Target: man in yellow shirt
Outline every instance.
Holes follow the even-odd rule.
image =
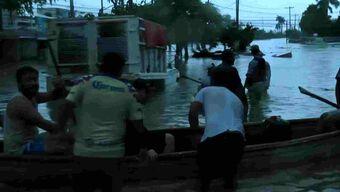
[[[117,158],[125,156],[125,142],[126,126],[125,124],[126,120],[130,120],[136,130],[142,137],[145,133],[142,125],[140,119],[142,119],[142,110],[130,92],[126,84],[119,80],[125,64],[124,58],[115,53],[108,53],[103,58],[102,63],[99,67],[100,73],[87,81],[81,83],[71,89],[65,103],[62,107],[59,119],[59,123],[61,127],[65,127],[67,120],[71,118],[74,111],[75,111],[76,124],[74,128],[75,142],[73,151],[75,156],[88,157]],[[78,182],[82,184],[75,186],[80,188],[74,190],[85,191],[94,191],[99,184],[103,191],[121,191],[121,178],[113,178],[113,176],[119,176],[119,172],[115,172],[112,176],[112,170],[107,173],[97,173],[93,172],[85,177],[80,177]],[[104,175],[103,180],[107,180],[106,184],[100,183],[95,183],[99,175]]]

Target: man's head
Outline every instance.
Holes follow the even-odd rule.
[[[220,68],[216,68],[212,70],[211,75],[211,84],[212,86],[216,86],[225,87],[232,91],[237,87],[234,86],[236,86],[233,80],[233,79],[237,78],[234,73],[231,72],[233,71],[229,71],[227,74],[226,71]]]
[[[28,66],[24,66],[24,67],[19,68],[16,73],[16,77],[18,88],[18,89],[22,94],[31,99],[37,95],[39,90],[39,74],[37,70],[32,67]]]
[[[263,56],[264,55],[260,50],[259,46],[257,45],[252,45],[250,48],[250,50],[252,54],[252,55],[257,56]]]
[[[222,62],[230,65],[233,65],[235,60],[235,56],[232,50],[231,49],[227,49],[223,51],[221,56]]]
[[[120,77],[122,74],[125,63],[125,61],[123,57],[117,53],[114,53],[113,52],[105,54],[102,60],[102,64],[99,67],[100,72],[104,73],[108,73],[113,75],[117,77]]]
[[[136,92],[135,96],[138,102],[145,104],[152,95],[153,93],[153,87],[150,83],[143,79],[137,79],[133,82],[133,86],[136,90]]]

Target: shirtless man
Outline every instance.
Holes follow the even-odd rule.
[[[34,154],[40,154],[48,152],[48,150],[44,142],[45,138],[38,133],[38,127],[54,135],[56,135],[61,132],[56,123],[44,119],[38,111],[37,106],[38,104],[43,103],[61,98],[65,96],[67,91],[61,81],[55,84],[55,88],[53,91],[45,93],[39,93],[39,74],[37,70],[32,67],[24,66],[17,70],[16,77],[19,93],[9,101],[4,116],[4,152],[11,155]]]

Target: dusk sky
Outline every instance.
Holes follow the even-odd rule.
[[[310,4],[317,2],[314,0],[240,0],[240,20],[245,23],[250,22],[257,27],[261,28],[270,29],[274,29],[276,23],[275,19],[277,15],[283,16],[287,21],[289,18],[289,12],[287,7],[292,7],[291,12],[292,25],[294,25],[295,17],[297,21],[297,26],[302,14]],[[98,9],[100,8],[100,0],[74,0],[75,4],[76,10],[79,10],[89,12],[98,13]],[[220,11],[223,14],[228,14],[235,18],[235,0],[210,0]],[[332,17],[336,19],[339,15],[339,9],[333,8],[333,12]],[[62,5],[68,6],[68,0],[60,0],[55,4]],[[111,5],[107,0],[104,0],[104,7],[107,7]],[[110,10],[111,9],[107,9],[106,12]],[[140,3],[140,0],[136,1]],[[206,2],[207,0],[202,1]]]

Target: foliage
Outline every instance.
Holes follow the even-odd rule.
[[[281,31],[282,34],[283,32],[283,26],[285,22],[285,18],[281,16],[277,16],[276,19],[276,20],[278,23],[277,22],[275,29],[276,27],[276,29]]]
[[[95,19],[95,15],[94,15],[91,13],[86,13],[83,17],[88,20],[94,20]]]
[[[204,3],[200,0],[155,0],[153,3],[140,5],[134,4],[131,6],[123,6],[117,7],[112,10],[112,13],[116,15],[127,15],[125,14],[135,15],[162,24],[167,28],[168,38],[170,42],[178,45],[178,47],[183,47],[189,43],[194,43],[199,44],[202,49],[205,49],[205,45],[215,46],[220,41],[225,45],[233,46],[238,43],[240,48],[243,49],[254,39],[256,29],[252,25],[247,25],[239,29],[232,24],[231,17],[228,15],[221,15],[218,9],[210,3]]]
[[[301,31],[294,29],[290,29],[292,30],[287,30],[286,33],[287,38],[293,39],[297,39],[301,38],[303,34],[302,33]]]
[[[285,36],[281,33],[277,33],[271,30],[268,32],[264,31],[266,30],[260,29],[262,30],[257,30],[255,34],[255,39],[267,39],[280,38],[284,38]]]
[[[113,13],[117,15],[133,14],[149,20],[151,20],[166,26],[168,33],[169,40],[173,43],[185,45],[190,42],[195,43],[193,42],[214,45],[219,39],[219,35],[222,28],[227,26],[226,24],[230,23],[230,16],[222,16],[212,4],[208,3],[203,3],[199,0],[155,0],[153,4],[135,5],[131,7],[127,7],[127,6],[115,9],[113,9]]]
[[[331,13],[333,12],[332,7],[332,6],[336,8],[340,6],[340,2],[337,0],[316,0],[318,4],[314,5],[310,5],[307,9],[303,14],[300,24],[300,26],[303,32],[309,35],[316,33],[321,36],[340,36],[340,18],[339,18],[335,20],[331,20],[331,18],[328,14],[328,9]]]
[[[254,40],[256,31],[258,30],[258,28],[251,26],[253,25],[247,24],[245,28],[242,31],[241,29],[240,37],[239,50],[241,51],[245,51],[247,46]]]
[[[340,2],[337,0],[316,0],[317,2],[317,7],[322,10],[322,11],[324,15],[328,15],[328,9],[332,14],[333,12],[333,10],[331,6],[335,6],[333,7],[338,8],[340,4]]]
[[[304,13],[301,19],[300,26],[303,32],[307,33],[305,34],[310,34],[317,33],[322,36],[328,35],[329,31],[331,31],[331,25],[332,23],[330,19],[330,16],[326,15],[324,15],[324,12],[316,5],[310,5]]]
[[[223,29],[221,33],[220,40],[220,41],[224,46],[227,45],[232,48],[242,51],[245,51],[247,46],[252,42],[255,37],[255,34],[258,29],[249,24],[247,24],[244,29],[240,28],[237,28],[236,25],[234,25],[228,28]],[[239,46],[237,47],[236,43],[239,43]]]
[[[33,13],[33,4],[43,5],[47,3],[51,3],[55,0],[4,0],[3,4],[3,8],[8,10],[12,12],[17,12],[18,14],[22,14],[26,12],[32,15]]]

